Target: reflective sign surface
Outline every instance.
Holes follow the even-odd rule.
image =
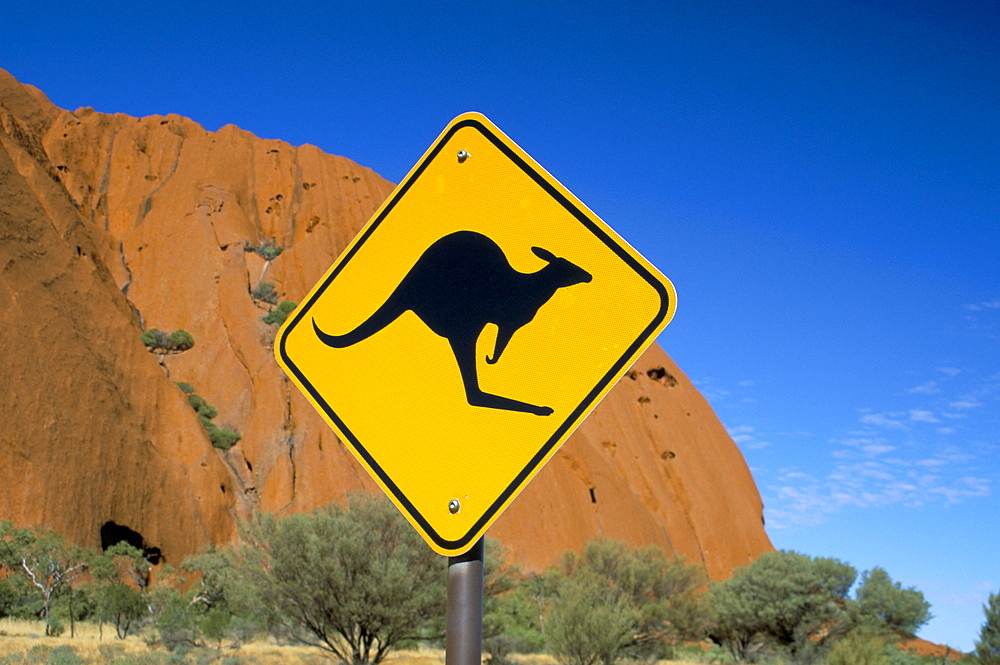
[[[676,305],[672,284],[480,114],[465,114],[452,122],[296,310],[279,333],[275,351],[281,365],[434,550],[454,556],[469,549],[669,321]]]

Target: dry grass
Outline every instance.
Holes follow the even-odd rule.
[[[75,629],[76,637],[70,639],[68,625],[63,636],[55,637],[46,637],[44,623],[39,621],[28,621],[5,618],[0,620],[0,658],[12,654],[23,654],[40,645],[51,648],[64,645],[72,646],[79,656],[87,661],[97,662],[100,657],[98,647],[102,644],[120,643],[126,653],[136,653],[148,651],[147,645],[139,638],[131,636],[125,640],[116,639],[113,626],[105,626],[102,640],[97,625],[86,623],[77,623]]]
[[[15,665],[26,663],[46,665],[48,661],[43,651],[68,646],[88,665],[109,662],[101,651],[113,650],[115,663],[134,662],[138,665],[208,665],[212,664],[233,665],[335,665],[335,660],[317,648],[301,646],[280,645],[267,638],[243,645],[237,649],[223,647],[221,651],[207,648],[193,650],[186,658],[167,661],[167,655],[162,648],[149,645],[142,636],[130,636],[123,641],[116,638],[113,626],[105,625],[102,638],[97,625],[89,623],[77,623],[74,637],[69,637],[69,626],[63,635],[56,637],[44,637],[44,622],[7,619],[0,619],[0,660]],[[421,648],[395,651],[386,658],[385,665],[445,665],[445,655],[442,649]],[[558,661],[548,654],[527,654],[508,657],[516,665],[558,665]],[[661,661],[656,665],[699,665],[692,661]],[[36,658],[17,660],[17,656],[28,654],[35,648]],[[152,653],[162,656],[162,661],[142,658]]]

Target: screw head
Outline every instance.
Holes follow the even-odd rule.
[[[468,157],[472,155],[464,149],[457,153],[458,163],[464,163]]]
[[[454,499],[449,502],[448,507],[450,514],[457,514],[460,510],[461,505],[459,499]]]

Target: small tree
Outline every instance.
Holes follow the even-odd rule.
[[[39,592],[43,600],[41,614],[46,623],[46,635],[52,635],[55,629],[51,609],[55,595],[84,573],[87,568],[90,555],[80,547],[67,543],[63,537],[54,531],[34,528],[14,529],[9,522],[0,526],[0,537],[4,541],[0,552],[3,562],[8,569],[21,575]]]
[[[558,586],[557,596],[545,618],[545,633],[555,656],[570,665],[611,665],[620,658],[625,647],[631,640],[633,627],[637,619],[637,612],[622,595],[609,594],[606,581],[589,572],[562,579]]]
[[[862,621],[871,622],[876,627],[911,636],[931,618],[930,605],[919,590],[912,587],[905,588],[898,582],[894,582],[885,570],[878,566],[863,573],[860,584],[856,592],[856,600],[859,617]]]
[[[661,548],[654,545],[633,549],[623,542],[600,538],[588,542],[580,555],[572,552],[564,554],[561,566],[565,575],[592,574],[605,582],[607,593],[620,597],[634,610],[634,623],[627,647],[630,654],[637,657],[664,655],[664,647],[688,639],[695,639],[701,635],[704,628],[705,620],[695,594],[696,590],[706,582],[703,571],[695,565],[686,564],[680,557],[668,557]]]
[[[760,646],[760,640],[767,640],[788,650],[793,662],[806,662],[833,637],[841,635],[850,626],[849,605],[846,595],[854,581],[857,572],[847,564],[830,558],[813,558],[790,551],[776,551],[763,554],[750,565],[737,569],[732,578],[710,588],[707,599],[714,618],[711,634],[716,639],[727,645],[738,659],[745,660]]]
[[[428,621],[445,613],[444,560],[432,552],[390,503],[382,497],[350,496],[346,508],[333,505],[310,514],[295,514],[279,519],[265,514],[243,530],[244,545],[234,552],[237,572],[242,582],[252,587],[261,607],[269,610],[272,624],[293,640],[321,648],[350,665],[378,664],[403,640],[419,638]]]
[[[123,541],[111,546],[102,554],[94,559],[91,568],[97,588],[95,594],[97,616],[101,633],[105,622],[111,622],[115,627],[118,639],[125,639],[131,632],[135,623],[149,615],[149,603],[146,593],[149,579],[150,565],[141,550]]]
[[[990,594],[987,603],[984,607],[985,621],[980,630],[979,638],[976,642],[974,653],[979,665],[1000,665],[1000,592]]]
[[[704,625],[694,591],[705,582],[702,571],[676,557],[667,557],[661,548],[655,546],[633,549],[624,543],[601,538],[588,542],[581,553],[568,552],[563,557],[559,568],[549,571],[543,584],[553,599],[545,620],[545,634],[557,655],[574,665],[588,665],[598,662],[609,664],[622,657],[659,658],[666,656],[672,644],[682,640],[695,638]]]
[[[207,639],[215,642],[220,646],[223,639],[229,637],[236,644],[248,641],[266,625],[266,613],[262,608],[253,588],[246,585],[244,577],[237,568],[236,560],[233,551],[212,551],[186,559],[181,566],[181,575],[190,574],[190,578],[183,580],[181,584],[191,586],[186,596],[188,612],[193,618],[189,628],[196,629]]]

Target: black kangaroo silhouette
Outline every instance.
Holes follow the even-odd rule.
[[[424,252],[388,298],[370,317],[353,330],[342,335],[326,334],[312,319],[316,334],[328,347],[343,348],[358,343],[383,329],[410,309],[435,333],[448,340],[457,361],[469,405],[544,415],[551,415],[553,409],[485,392],[479,388],[475,345],[482,331],[489,322],[499,327],[493,354],[484,359],[491,365],[498,361],[515,332],[532,320],[557,289],[591,281],[592,276],[580,267],[539,247],[532,247],[531,252],[549,263],[535,273],[521,273],[510,265],[502,249],[487,236],[471,231],[458,231],[438,239]]]

